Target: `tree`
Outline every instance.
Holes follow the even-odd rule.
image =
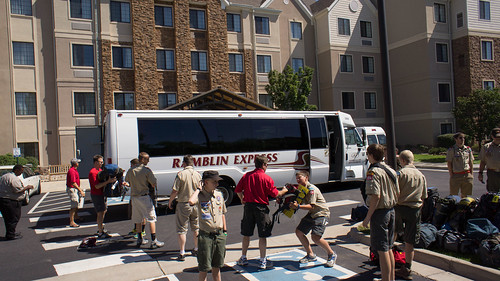
[[[498,88],[491,90],[475,90],[470,96],[458,97],[456,104],[452,111],[457,121],[459,128],[465,133],[472,136],[480,143],[489,134],[492,129],[500,125],[500,94]]]
[[[307,101],[312,89],[312,78],[314,70],[309,67],[300,68],[298,72],[294,72],[291,66],[287,65],[282,73],[275,70],[270,71],[268,75],[269,83],[265,88],[270,97],[277,109],[284,110],[294,110],[298,111],[311,110],[316,110],[316,105],[308,105]]]

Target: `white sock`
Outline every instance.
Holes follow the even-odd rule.
[[[244,259],[246,258],[246,255],[242,255],[241,258]]]
[[[180,252],[181,255],[184,255],[185,253],[184,249],[183,251],[182,249]]]
[[[260,261],[262,261],[266,260],[266,257],[262,258],[261,256]]]

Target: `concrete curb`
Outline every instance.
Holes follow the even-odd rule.
[[[415,249],[415,253],[414,260],[418,262],[433,266],[440,269],[474,280],[489,280],[496,281],[500,280],[500,271],[492,268],[474,264],[460,259],[441,254],[425,249]],[[351,228],[348,234],[350,238],[358,242],[366,245],[370,245],[370,236],[363,233],[357,230],[358,223]]]

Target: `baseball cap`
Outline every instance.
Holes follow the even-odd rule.
[[[80,163],[81,161],[81,159],[73,158],[70,162],[72,165],[76,163]]]
[[[492,128],[491,135],[494,137],[498,137],[496,138],[500,137],[500,128],[494,128],[493,130]]]
[[[208,179],[214,179],[218,181],[222,180],[222,178],[220,177],[218,172],[213,170],[210,170],[203,172],[202,178],[203,180]]]

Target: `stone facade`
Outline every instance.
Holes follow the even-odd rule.
[[[493,55],[500,53],[500,38],[473,36],[465,36],[460,38],[453,40],[453,59],[454,81],[455,93],[456,97],[469,95],[471,93],[475,90],[483,88],[483,80],[494,80],[498,83],[498,78],[500,75],[500,60],[486,61],[481,60],[481,40],[492,40],[494,45]],[[500,85],[495,84],[495,88]]]

